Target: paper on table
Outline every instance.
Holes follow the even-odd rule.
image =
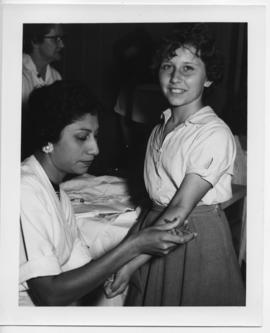
[[[73,207],[75,214],[88,214],[88,216],[94,216],[102,214],[120,214],[125,212],[134,210],[135,206],[131,203],[127,202],[120,202],[116,200],[112,200],[108,201],[104,199],[103,203],[87,203],[73,204]]]
[[[128,187],[126,180],[122,178],[111,176],[104,176],[96,177],[89,175],[84,175],[75,178],[62,184],[61,188],[65,190],[72,202],[76,214],[83,214],[88,213],[92,216],[100,214],[105,214],[122,213],[136,209],[129,194]]]

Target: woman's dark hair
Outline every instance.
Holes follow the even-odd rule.
[[[58,24],[24,24],[23,27],[23,52],[28,54],[32,52],[33,48],[32,42],[33,43],[42,43],[44,39],[44,36],[48,34],[52,28],[53,28]]]
[[[80,82],[74,81],[66,81],[57,81],[51,85],[35,89],[31,94],[29,98],[29,117],[32,129],[33,129],[33,140],[35,140],[35,149],[38,149],[50,142],[54,143],[59,141],[61,132],[66,126],[81,118],[86,114],[97,115],[101,109],[101,105],[97,99],[89,90],[87,86]]]
[[[195,55],[201,58],[205,65],[206,71],[207,79],[215,83],[219,82],[222,78],[223,74],[223,60],[215,45],[214,39],[206,23],[190,23],[186,24],[184,23],[179,25],[179,27],[162,40],[160,46],[155,55],[153,62],[153,69],[158,70],[162,62],[170,59],[176,55],[175,51],[181,47],[193,46],[195,49]]]

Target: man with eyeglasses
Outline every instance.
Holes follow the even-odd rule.
[[[27,102],[29,96],[33,89],[40,86],[52,84],[55,80],[61,80],[61,76],[58,71],[51,66],[50,63],[61,59],[61,51],[64,47],[63,38],[63,30],[61,24],[25,24],[23,31],[23,78],[22,95],[23,103]]]
[[[24,24],[23,31],[23,61],[22,84],[22,110],[23,114],[22,123],[22,160],[31,153],[31,129],[29,129],[27,111],[27,106],[29,95],[34,89],[45,85],[49,85],[58,80],[62,80],[60,73],[54,68],[50,64],[55,61],[59,61],[61,58],[61,52],[64,46],[63,37],[63,29],[61,24]]]

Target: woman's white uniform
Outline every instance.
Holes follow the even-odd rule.
[[[42,167],[34,156],[32,155],[23,162],[21,168],[21,188],[20,245],[19,296],[19,305],[34,305],[28,293],[28,289],[27,280],[35,277],[57,275],[63,272],[82,266],[91,260],[89,251],[81,236],[75,221],[75,216],[73,212],[71,204],[67,195],[63,190],[60,190],[60,199],[57,195],[50,181]]]

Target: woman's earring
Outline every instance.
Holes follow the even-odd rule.
[[[213,81],[207,81],[204,83],[204,87],[208,88],[209,87],[211,86],[212,82]]]
[[[49,142],[46,146],[42,147],[42,151],[47,154],[50,153],[54,150],[53,144]]]

